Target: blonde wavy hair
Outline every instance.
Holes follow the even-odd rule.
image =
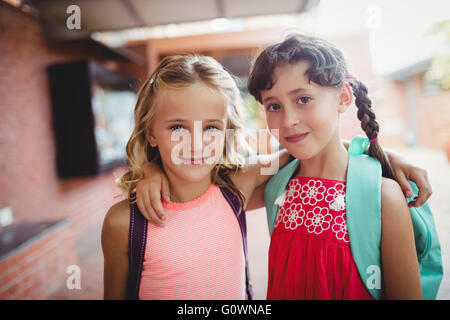
[[[233,185],[226,182],[220,175],[239,170],[243,167],[245,159],[244,154],[252,151],[245,139],[246,135],[244,124],[244,109],[239,90],[232,75],[224,69],[222,65],[212,58],[207,56],[191,55],[165,57],[159,64],[156,69],[139,90],[137,102],[134,111],[134,117],[135,127],[127,144],[126,151],[131,167],[124,175],[116,180],[117,186],[128,195],[128,199],[132,204],[137,200],[132,195],[135,190],[137,183],[144,178],[144,167],[149,162],[156,162],[162,167],[158,148],[150,146],[146,134],[151,127],[155,118],[157,110],[157,96],[160,91],[166,89],[179,89],[200,82],[217,90],[225,99],[227,103],[227,115],[228,119],[227,128],[233,130],[233,139],[227,139],[222,156],[222,160],[217,163],[211,172],[211,179],[214,184],[225,187],[235,194],[240,199],[242,211],[245,198],[241,191]]]

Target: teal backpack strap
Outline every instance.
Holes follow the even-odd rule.
[[[413,207],[409,209],[410,211],[413,227],[420,272],[423,299],[428,300],[436,299],[437,295],[443,275],[443,269],[440,244],[432,213],[428,203],[424,203],[421,207]],[[415,198],[418,194],[418,189],[415,183],[409,180],[414,195],[406,200],[409,202]]]
[[[269,230],[269,233],[272,234],[279,206],[275,203],[277,198],[281,196],[285,191],[285,189],[291,178],[293,174],[297,168],[300,162],[298,159],[294,159],[277,172],[275,175],[270,178],[266,185],[264,193],[265,193],[266,212]]]
[[[347,217],[347,225],[352,253],[361,278],[371,295],[376,299],[381,299],[385,297],[381,263],[381,186],[382,173],[380,163],[375,159],[363,154],[368,144],[368,138],[355,137],[349,148],[349,162],[347,176],[346,207]],[[429,205],[426,203],[420,207],[413,207],[409,209],[411,216],[419,267],[423,299],[436,299],[443,275],[443,270],[440,244],[432,213]],[[413,191],[413,196],[406,201],[409,202],[418,195],[418,189],[414,182],[409,181]]]
[[[368,144],[368,138],[355,137],[352,141],[349,147],[349,160],[347,173],[346,190],[346,204],[347,226],[352,254],[360,276],[369,293],[376,299],[383,299],[384,295],[380,253],[381,245],[381,179],[382,175],[381,166],[378,160],[363,154],[364,151]]]

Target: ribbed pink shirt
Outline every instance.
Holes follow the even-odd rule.
[[[245,261],[241,231],[237,220],[231,208],[218,186],[211,184],[208,190],[201,196],[191,201],[180,203],[161,201],[166,213],[165,227],[161,228],[148,222],[147,239],[139,293],[139,299],[171,299],[175,300],[186,299],[210,300],[215,299],[245,299]]]

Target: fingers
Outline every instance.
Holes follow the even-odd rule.
[[[395,174],[398,182],[405,196],[405,197],[409,198],[414,195],[413,194],[411,186],[408,181],[403,172],[403,171],[398,170]]]
[[[151,212],[154,210],[149,209],[149,207],[148,203],[150,203],[148,199],[147,200],[145,199],[147,195],[143,193],[138,194],[138,191],[137,194],[136,202],[140,211],[144,217],[152,223],[154,224],[158,224],[153,218],[155,214]]]
[[[143,200],[145,196],[145,193],[141,187],[142,186],[142,182],[141,181],[137,183],[136,188],[136,203],[141,213],[148,219],[148,215],[145,203]]]
[[[170,201],[170,191],[169,182],[166,176],[163,176],[162,179],[162,195],[165,201],[168,202]]]
[[[420,169],[414,170],[411,176],[410,179],[415,182],[419,190],[418,195],[414,201],[413,206],[418,207],[422,206],[430,197],[432,194],[432,190],[431,185],[428,179],[428,175],[426,170]]]
[[[145,189],[139,181],[136,187],[136,198],[137,196],[136,202],[140,211],[148,221],[153,224],[159,226],[163,226],[163,222],[161,217],[164,213],[161,203],[159,194],[160,192],[158,186],[158,191],[149,191],[153,193],[150,195],[146,188]],[[152,190],[151,185],[148,185],[148,189]]]
[[[161,227],[164,226],[163,220],[165,219],[164,212],[161,202],[161,197],[160,192],[157,193],[155,192],[150,195],[150,200],[149,198],[150,203],[149,207],[152,208],[152,217],[156,224],[160,225]]]

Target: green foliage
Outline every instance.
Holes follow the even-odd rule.
[[[432,59],[431,66],[425,75],[426,81],[430,83],[435,83],[439,85],[442,89],[446,90],[450,89],[450,20],[445,20],[434,24],[431,28],[428,33],[430,35],[434,35],[443,34],[445,38],[445,43],[442,51],[435,55]]]
[[[242,95],[243,100],[248,118],[252,120],[260,120],[260,116],[259,109],[260,108],[259,103],[255,100],[253,96],[247,92]]]

